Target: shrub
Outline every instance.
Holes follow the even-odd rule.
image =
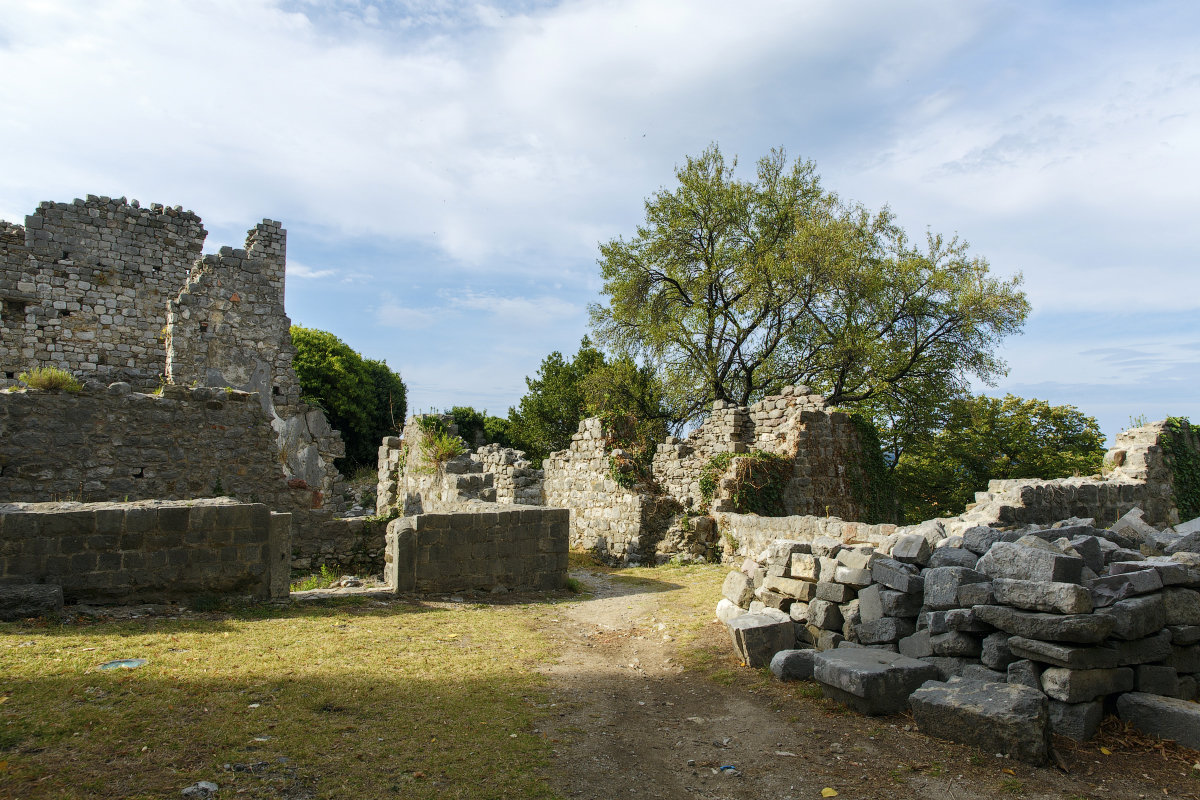
[[[63,390],[74,393],[82,390],[83,386],[72,374],[66,371],[52,367],[36,367],[26,372],[21,372],[18,378],[31,388],[41,390]]]
[[[737,462],[730,499],[736,513],[753,513],[765,516],[784,516],[783,493],[792,476],[794,466],[792,460],[783,456],[759,450],[752,450],[745,453],[736,454],[731,452],[720,453],[709,459],[702,469],[699,483],[703,508],[708,509],[717,492],[721,480],[731,463]]]

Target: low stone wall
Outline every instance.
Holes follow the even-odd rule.
[[[386,523],[378,518],[331,518],[318,524],[296,528],[292,534],[291,569],[298,572],[309,573],[316,572],[324,565],[337,574],[378,575],[384,572],[385,541]]]
[[[551,590],[565,588],[567,579],[569,513],[564,509],[492,505],[485,511],[427,514],[399,518],[388,524],[385,580],[395,592],[435,592],[464,590],[525,589]]]
[[[497,504],[531,505],[539,506],[545,505],[544,476],[543,470],[532,468],[523,451],[494,444],[489,444],[478,448],[471,456],[472,460],[480,464],[484,473],[492,473]]]
[[[881,545],[896,533],[897,526],[890,524],[874,525],[844,520],[834,517],[801,516],[765,517],[724,512],[713,512],[712,517],[716,520],[719,533],[724,541],[726,556],[740,555],[753,556],[761,552],[773,541],[781,539],[808,543],[818,538],[828,538],[844,544],[864,544]]]
[[[242,504],[220,499],[185,502],[86,503],[20,503],[0,505],[0,584],[60,584],[66,602],[174,602],[202,595],[236,595],[264,599],[288,596],[291,523],[289,514],[273,514],[264,504]]]

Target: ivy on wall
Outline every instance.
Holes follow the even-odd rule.
[[[1161,439],[1168,466],[1172,475],[1175,504],[1179,511],[1181,520],[1189,520],[1200,516],[1200,452],[1191,444],[1195,434],[1188,418],[1182,417],[1169,417],[1166,421],[1166,435]]]
[[[732,463],[737,459],[730,498],[734,512],[758,514],[762,516],[785,516],[784,492],[792,477],[794,466],[792,459],[760,450],[752,450],[745,453],[726,452],[715,455],[707,461],[701,471],[699,482],[703,509],[709,509],[723,477]]]
[[[883,460],[882,448],[876,427],[868,416],[858,413],[850,413],[849,417],[857,432],[860,447],[856,459],[852,454],[848,469],[848,478],[853,499],[858,506],[863,509],[863,521],[872,524],[897,522],[896,486],[893,474]]]

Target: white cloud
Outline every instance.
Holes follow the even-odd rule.
[[[314,269],[293,259],[289,259],[286,266],[287,276],[302,279],[316,280],[331,277],[338,274],[336,270],[330,269]]]

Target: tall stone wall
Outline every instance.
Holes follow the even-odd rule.
[[[6,222],[0,243],[0,377],[11,379],[32,366],[54,366],[84,377],[127,381],[142,389],[156,386],[164,371],[166,303],[178,294],[193,263],[201,254],[206,234],[199,217],[191,212],[155,204],[143,209],[135,202],[90,195],[72,203],[41,203],[21,227]]]
[[[423,445],[426,436],[421,421],[427,417],[436,419],[451,435],[457,436],[457,429],[448,415],[415,415],[408,418],[400,437],[386,437],[379,451],[379,466],[377,480],[377,515],[397,513],[408,516],[424,513],[447,512],[461,509],[465,503],[493,503],[497,500],[493,474],[484,471],[483,463],[474,460],[463,444],[463,453],[438,464],[426,456]]]
[[[45,583],[61,585],[66,602],[178,601],[202,595],[240,595],[263,599],[288,596],[291,521],[288,514],[272,514],[266,505],[234,503],[223,499],[186,502],[0,504],[0,585]]]
[[[482,472],[492,474],[497,504],[545,506],[544,471],[533,468],[524,451],[503,447],[498,444],[487,444],[478,448],[470,456],[473,461],[481,465]]]

